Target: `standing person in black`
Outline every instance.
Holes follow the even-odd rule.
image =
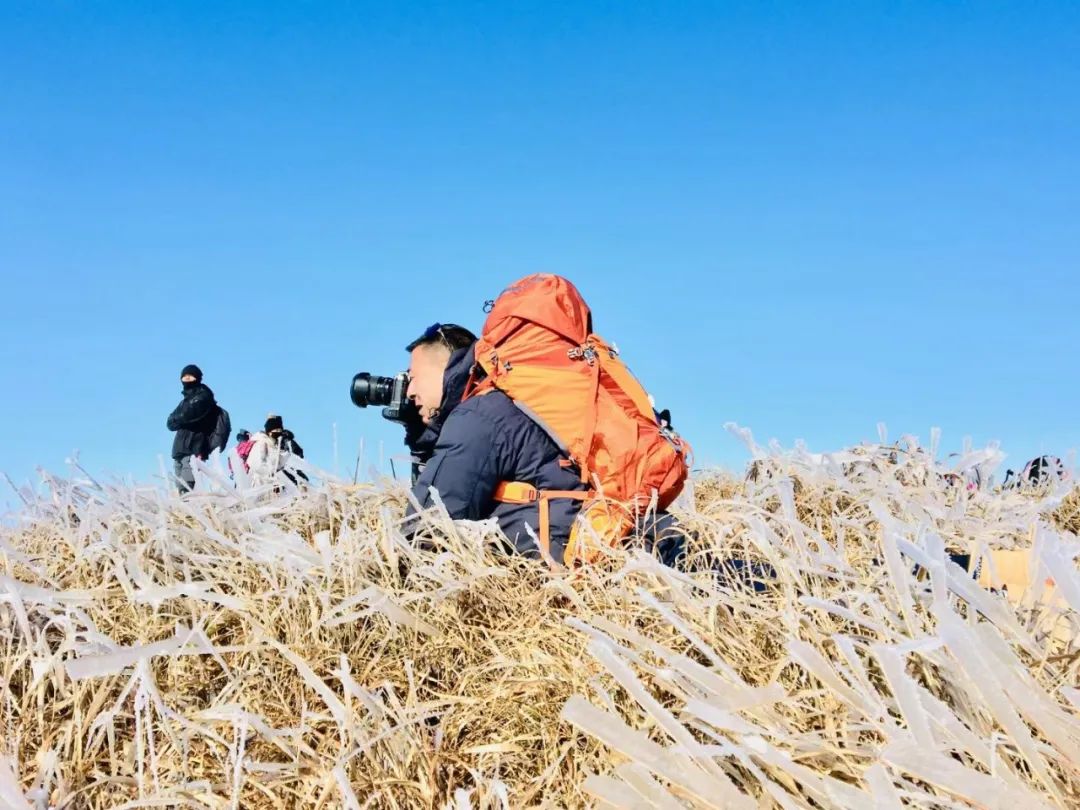
[[[172,451],[177,487],[181,493],[192,490],[195,483],[191,462],[192,456],[205,460],[213,449],[224,449],[230,430],[227,416],[216,402],[212,390],[202,382],[202,372],[197,365],[186,365],[182,371],[183,398],[167,419],[167,428],[175,433]]]

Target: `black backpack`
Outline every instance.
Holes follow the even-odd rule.
[[[210,436],[208,452],[212,452],[217,449],[223,452],[228,442],[231,432],[231,422],[229,413],[218,404],[215,424]]]

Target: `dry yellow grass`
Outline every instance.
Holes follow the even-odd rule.
[[[1080,487],[1076,487],[1063,499],[1060,505],[1052,514],[1052,518],[1056,526],[1062,530],[1080,536]]]
[[[161,491],[58,481],[0,533],[0,805],[35,807],[571,807],[593,805],[660,807],[1074,807],[1080,804],[1080,617],[1074,494],[966,493],[945,485],[925,457],[871,449],[821,459],[796,452],[759,460],[753,481],[699,475],[679,512],[695,533],[693,573],[674,572],[632,548],[587,571],[558,573],[494,552],[492,526],[451,523],[434,511],[422,517],[431,550],[418,551],[399,532],[405,491],[391,482],[359,488],[330,483],[301,492],[209,491],[181,499]],[[983,589],[948,559],[948,550],[980,556],[997,548],[1034,548],[1033,586],[1017,604]],[[760,593],[739,577],[717,578],[714,562],[744,560],[768,580]],[[1054,598],[1046,599],[1046,571],[1053,571]]]

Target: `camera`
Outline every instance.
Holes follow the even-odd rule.
[[[351,400],[357,407],[364,408],[370,406],[383,406],[382,415],[386,420],[403,423],[408,423],[414,415],[416,410],[415,406],[406,394],[410,378],[406,372],[401,372],[392,377],[378,376],[362,371],[354,376],[350,391]]]

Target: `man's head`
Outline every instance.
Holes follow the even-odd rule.
[[[476,339],[475,335],[463,327],[453,324],[443,324],[435,323],[405,348],[410,352],[409,383],[407,394],[417,407],[425,424],[429,423],[437,416],[442,403],[444,374],[452,354],[456,351],[470,346]]]
[[[203,375],[198,366],[193,364],[189,364],[184,367],[181,372],[181,381],[185,388],[193,386],[201,383]]]

